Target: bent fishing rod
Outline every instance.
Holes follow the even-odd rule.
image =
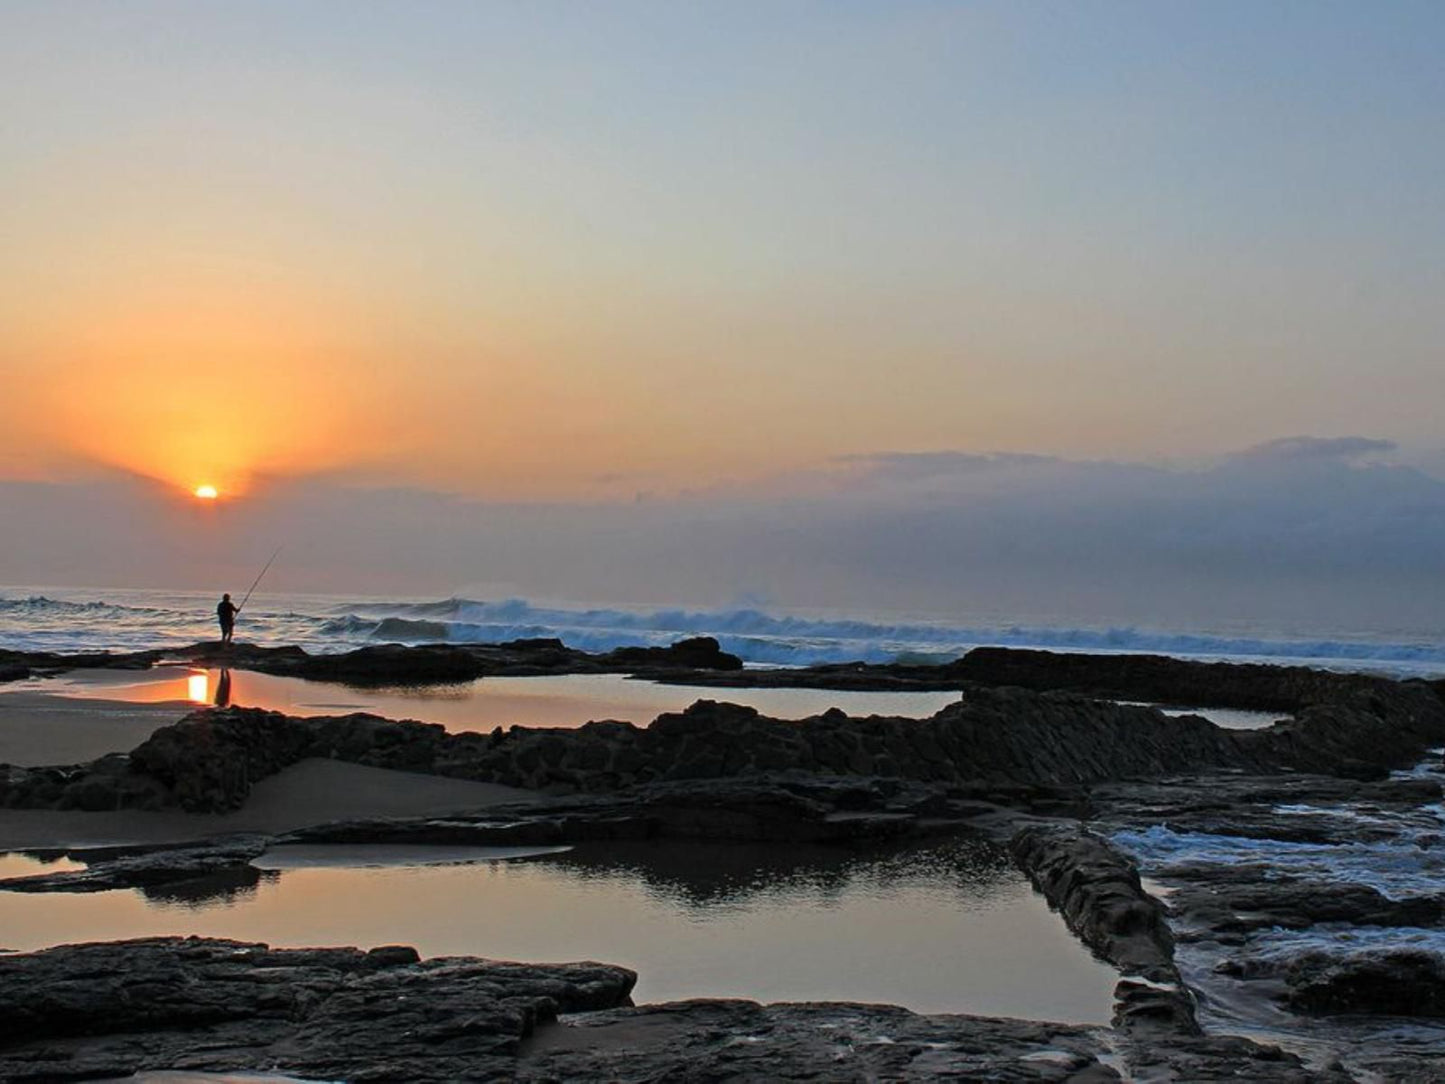
[[[271,557],[262,568],[243,598],[242,602],[236,609],[237,615],[245,607],[251,595],[284,547],[279,545]]]

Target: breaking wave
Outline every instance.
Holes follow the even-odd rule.
[[[666,644],[684,636],[709,635],[751,664],[802,665],[847,661],[928,663],[952,660],[975,646],[988,645],[1099,652],[1142,652],[1181,656],[1277,662],[1300,662],[1396,672],[1434,672],[1445,668],[1445,644],[1333,639],[1285,639],[1165,632],[1128,626],[1099,628],[1022,625],[957,625],[923,622],[883,622],[854,618],[820,618],[767,612],[756,608],[704,610],[674,608],[650,610],[542,607],[519,598],[488,602],[455,598],[412,607],[388,606],[386,612],[397,615],[409,613],[445,627],[449,642],[493,642],[532,637],[558,637],[572,647],[599,651],[629,644]]]
[[[517,598],[485,601],[462,598],[341,602],[333,598],[257,596],[242,618],[243,637],[262,644],[296,643],[312,651],[339,651],[379,641],[481,643],[547,636],[584,650],[603,651],[626,645],[664,645],[689,636],[708,635],[751,664],[788,666],[845,662],[944,662],[982,645],[1096,652],[1142,652],[1176,656],[1310,665],[1401,674],[1445,673],[1445,644],[1437,640],[1406,641],[1396,637],[1335,637],[1232,636],[1128,626],[1081,627],[1022,624],[871,620],[864,617],[827,617],[771,612],[755,607],[717,609],[544,606]],[[194,592],[118,591],[104,593],[46,589],[45,593],[0,593],[0,647],[52,650],[135,650],[215,638],[214,598]]]

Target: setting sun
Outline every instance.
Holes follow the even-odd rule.
[[[194,497],[206,500],[215,500],[219,495],[216,487],[209,484],[204,484],[196,487],[194,491]]]

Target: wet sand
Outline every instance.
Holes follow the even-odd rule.
[[[147,812],[128,810],[100,813],[42,810],[0,810],[0,851],[10,850],[194,840],[235,832],[277,833],[336,820],[382,817],[434,816],[537,798],[533,792],[505,786],[381,769],[322,759],[301,761],[255,785],[244,809],[225,815],[189,814],[177,811]]]
[[[128,752],[149,737],[156,729],[177,721],[196,707],[181,700],[146,704],[104,699],[84,699],[25,689],[0,692],[0,763],[30,767],[84,763],[113,752]]]

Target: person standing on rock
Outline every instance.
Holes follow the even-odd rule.
[[[221,632],[221,646],[229,646],[232,640],[236,614],[239,612],[239,608],[232,603],[230,593],[225,593],[216,608],[217,617]]]

